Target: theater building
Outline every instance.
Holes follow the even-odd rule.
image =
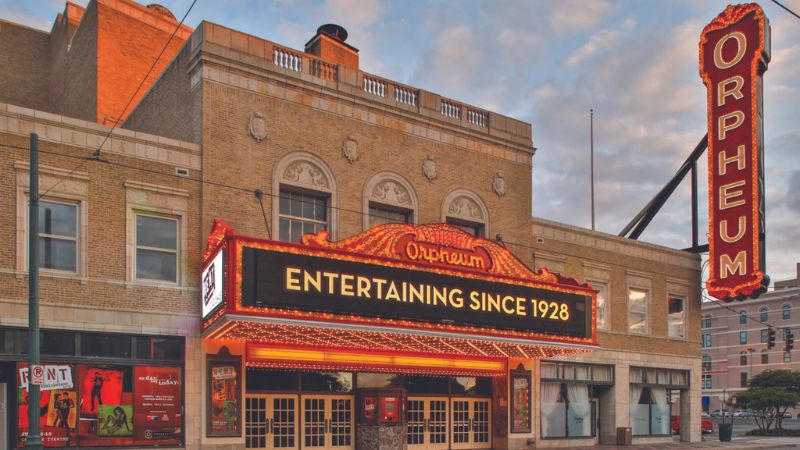
[[[0,49],[9,56],[0,108],[1,206],[0,228],[8,238],[0,246],[0,338],[0,380],[8,407],[2,411],[7,448],[17,448],[25,437],[25,328],[27,323],[26,252],[29,132],[40,134],[44,254],[42,272],[43,362],[53,370],[41,405],[46,446],[108,447],[417,449],[542,448],[614,443],[629,430],[633,443],[672,442],[670,416],[680,416],[681,440],[700,441],[700,260],[692,254],[531,217],[532,161],[536,152],[530,124],[363,71],[359,67],[358,36],[348,39],[343,27],[325,25],[299,51],[207,21],[193,30],[179,27],[179,43],[128,112],[108,100],[118,75],[102,68],[121,53],[139,62],[154,57],[152,49],[135,45],[145,34],[163,45],[177,22],[167,9],[120,0],[97,0],[83,9],[69,3],[49,34],[2,21]],[[50,62],[35,78],[19,76],[26,67],[23,49]],[[71,81],[87,95],[44,95]],[[118,118],[125,120],[116,130],[107,126]],[[109,32],[120,47],[107,47]],[[88,159],[108,135],[100,154]]]

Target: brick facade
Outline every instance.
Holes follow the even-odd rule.
[[[700,331],[700,258],[690,254],[531,217],[533,140],[530,124],[361,71],[353,61],[341,65],[206,21],[192,32],[182,29],[120,129],[114,130],[101,156],[115,164],[87,161],[49,195],[79,201],[85,227],[78,274],[42,274],[42,327],[186,336],[186,448],[244,448],[244,438],[206,438],[204,355],[219,350],[216,342],[203,342],[199,333],[199,267],[206,236],[215,218],[223,219],[240,235],[278,239],[277,197],[282,185],[303,190],[316,187],[289,179],[285,169],[294,162],[311,163],[327,182],[316,186],[329,195],[332,239],[341,239],[364,230],[374,183],[392,178],[411,195],[414,223],[440,223],[449,217],[470,218],[483,224],[486,238],[498,238],[531,268],[545,267],[568,276],[608,285],[608,327],[599,333],[600,350],[570,360],[614,365],[617,384],[600,399],[604,420],[595,439],[542,440],[538,418],[539,360],[519,361],[534,372],[534,432],[494,437],[495,448],[528,448],[526,444],[571,446],[614,441],[616,427],[630,426],[628,372],[630,366],[689,370],[690,385],[680,403],[684,440],[699,441]],[[23,44],[44,55],[58,42],[73,38],[68,57],[49,56],[59,73],[46,71],[35,78],[82,84],[83,91],[55,92],[51,103],[34,91],[4,91],[0,108],[0,143],[25,148],[29,132],[39,133],[44,151],[87,157],[110,130],[106,124],[122,108],[148,66],[145,56],[159,50],[175,21],[128,1],[91,1],[85,12],[69,6],[49,36],[13,25],[13,38],[0,29],[0,50]],[[15,147],[1,147],[0,206],[17,214],[0,217],[0,232],[17,238],[0,246],[0,307],[12,312],[0,318],[0,325],[26,325],[25,225],[24,196],[27,152]],[[132,276],[131,210],[145,207],[180,218],[182,251],[179,283],[172,285],[136,282]],[[644,287],[649,294],[647,334],[631,334],[628,323],[628,291],[631,286]],[[41,160],[43,190],[67,174],[82,160],[44,153]],[[668,331],[668,297],[684,298],[684,337],[670,337]],[[255,140],[249,128],[256,112],[265,120],[267,136]],[[277,54],[297,58],[298,65],[279,63]],[[7,71],[17,74],[26,62],[15,60]],[[463,197],[471,209],[460,211],[455,202]],[[436,177],[422,167],[434,160]],[[121,60],[132,47],[138,50],[134,58]],[[176,169],[188,169],[188,177],[174,176]],[[263,207],[255,195],[256,188],[264,192]],[[636,438],[642,443],[671,437]],[[80,26],[73,22],[82,13]]]

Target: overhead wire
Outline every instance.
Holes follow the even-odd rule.
[[[37,196],[36,201],[40,200],[66,179],[70,177],[81,168],[90,160],[99,160],[101,156],[101,150],[113,132],[117,127],[128,109],[168,47],[195,5],[198,0],[193,1],[177,25],[143,78],[129,99],[121,113],[119,114],[114,123],[105,135],[103,140],[90,156],[84,158],[84,161],[75,166],[72,170],[58,179],[55,183],[42,193]]]

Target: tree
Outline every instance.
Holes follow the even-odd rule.
[[[756,413],[755,420],[760,430],[769,430],[774,423],[776,428],[782,428],[783,415],[789,407],[793,407],[800,402],[800,372],[780,369],[782,370],[766,371],[753,377],[748,384],[748,389],[737,394],[731,401],[734,406],[741,409],[747,409]]]

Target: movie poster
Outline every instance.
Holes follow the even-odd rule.
[[[123,371],[103,368],[80,366],[80,375],[81,393],[80,412],[82,416],[97,416],[99,405],[118,405],[122,404],[123,383]]]
[[[39,417],[40,430],[43,446],[48,448],[74,446],[76,441],[77,410],[76,406],[77,393],[73,390],[57,389],[51,390],[40,390],[39,407],[37,413]],[[18,447],[23,447],[27,439],[29,420],[29,396],[27,388],[27,363],[18,363],[17,398]],[[56,385],[65,386],[72,386],[71,366],[58,365],[60,366],[46,365],[45,382],[48,389]],[[59,374],[55,376],[49,376],[51,372]],[[60,370],[49,370],[56,368]]]
[[[139,366],[134,368],[134,425],[137,444],[180,444],[181,414],[182,373],[180,367],[167,367]]]
[[[209,366],[210,378],[210,424],[209,435],[224,436],[236,435],[240,434],[239,425],[239,393],[240,383],[238,366],[230,363],[210,362]]]
[[[512,390],[511,394],[512,402],[512,432],[516,433],[523,432],[531,432],[531,413],[530,408],[531,404],[530,397],[531,388],[530,383],[530,372],[512,373],[511,378]]]
[[[133,436],[134,428],[133,421],[133,409],[131,405],[104,405],[98,406],[98,437],[128,437]]]

